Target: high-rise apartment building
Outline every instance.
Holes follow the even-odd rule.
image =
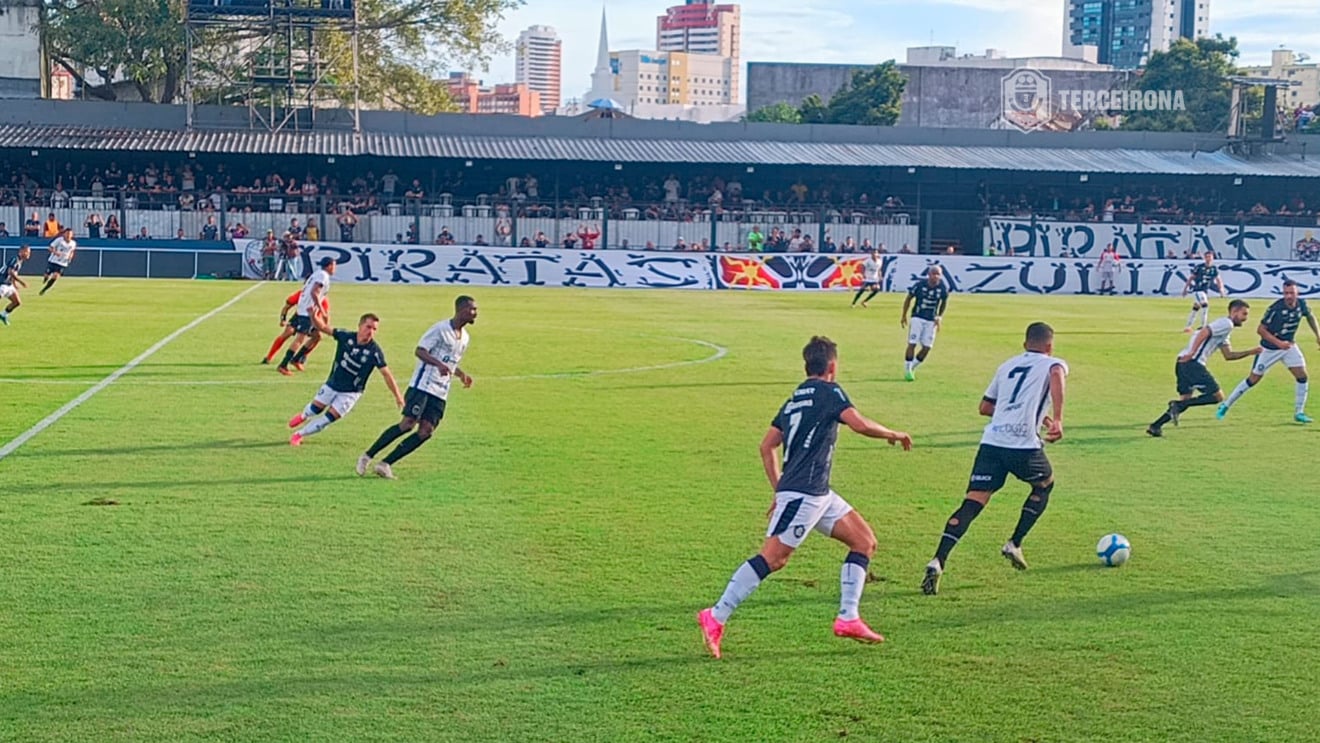
[[[1152,52],[1167,51],[1176,40],[1183,38],[1194,40],[1209,34],[1209,0],[1065,0],[1064,56],[1078,58],[1123,69],[1142,67]]]
[[[741,29],[740,6],[736,4],[718,4],[705,0],[685,0],[684,4],[671,7],[657,19],[656,51],[714,55],[731,59],[732,75],[732,99],[728,102],[736,104],[740,94],[741,44],[740,37]]]
[[[538,93],[543,111],[552,115],[561,103],[562,42],[553,26],[535,25],[523,31],[518,38],[515,50],[516,73],[514,82],[526,84],[529,89]]]

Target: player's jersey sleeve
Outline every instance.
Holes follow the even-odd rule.
[[[1301,312],[1301,316],[1308,318],[1313,317],[1308,305],[1305,299],[1299,299],[1299,304]]]
[[[996,370],[983,396],[983,399],[992,403],[997,403],[999,396],[999,384],[1002,368]]]
[[[335,341],[342,344],[347,342],[357,335],[355,332],[344,329],[333,329],[333,337]]]
[[[387,367],[387,364],[385,356],[381,347],[373,342],[374,346],[374,351],[373,358],[376,368],[383,368]]]
[[[430,328],[422,337],[418,342],[418,347],[425,349],[430,353],[435,354],[443,343],[443,323],[438,323]]]
[[[1263,325],[1273,333],[1277,330],[1277,323],[1280,303],[1276,302],[1269,307],[1261,320],[1261,324]]]
[[[940,303],[947,303],[950,295],[947,287],[942,284],[941,283],[939,293],[939,297]]]
[[[910,287],[908,291],[908,295],[914,298],[918,298],[918,290],[921,282],[917,282]]]
[[[1229,335],[1234,328],[1233,321],[1226,317],[1217,319],[1210,324],[1210,329],[1212,337],[1222,337],[1224,340],[1220,342],[1226,342]]]
[[[782,433],[786,430],[786,425],[784,413],[784,406],[782,406],[776,413],[770,424],[774,428],[778,430]]]
[[[829,395],[829,400],[831,407],[831,418],[837,420],[849,409],[855,407],[843,389],[839,385],[834,385]]]

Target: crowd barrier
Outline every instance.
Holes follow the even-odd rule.
[[[1241,261],[1264,260],[1285,261],[1305,257],[1313,260],[1320,256],[1320,227],[1299,227],[1244,224],[1190,225],[1105,222],[1070,222],[1011,217],[991,217],[987,222],[984,238],[985,252],[1004,255],[1047,257],[1071,253],[1081,257],[1097,257],[1108,244],[1115,244],[1120,255],[1134,258],[1177,259],[1189,249],[1199,254],[1211,249],[1222,258]]]
[[[758,254],[490,248],[463,246],[352,245],[317,243],[304,245],[296,272],[305,277],[324,256],[338,261],[335,282],[412,285],[497,286],[543,286],[627,288],[795,290],[849,290],[862,285],[862,254]],[[885,291],[902,291],[924,276],[929,266],[940,265],[950,291],[995,294],[1094,294],[1099,286],[1094,259],[1027,258],[890,254],[883,257]],[[1320,295],[1320,264],[1288,261],[1220,261],[1220,271],[1229,295],[1248,297],[1278,296],[1284,279],[1297,280],[1302,296]],[[1116,282],[1120,296],[1179,296],[1195,260],[1128,259],[1123,261]],[[243,270],[248,278],[261,278],[260,242],[240,241],[234,245],[243,256]]]

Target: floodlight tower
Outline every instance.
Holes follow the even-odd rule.
[[[358,81],[359,24],[355,0],[187,0],[185,91],[188,129],[195,125],[195,105],[210,98],[209,92],[221,101],[240,101],[247,107],[249,128],[271,131],[314,129],[318,110],[351,106],[353,131],[361,130]]]

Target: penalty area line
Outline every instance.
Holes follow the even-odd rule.
[[[67,403],[0,448],[0,461],[12,454],[24,444],[56,423],[69,413],[134,369],[174,340],[214,316],[235,304],[249,294],[262,286],[265,282],[258,282],[221,305],[198,317],[171,333]]]

